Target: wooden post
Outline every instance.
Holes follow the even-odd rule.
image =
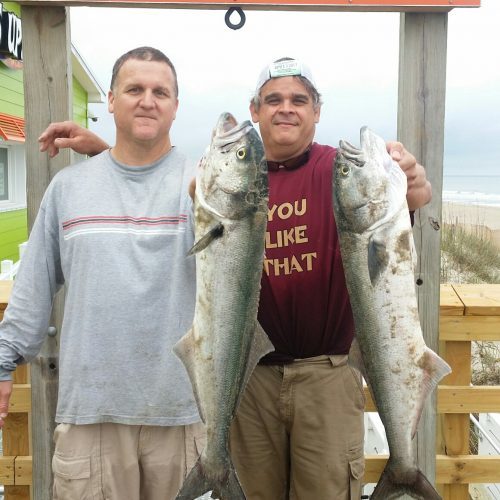
[[[400,52],[398,114],[398,138],[426,168],[426,172],[433,188],[433,197],[431,203],[416,212],[414,236],[419,258],[419,265],[416,279],[420,316],[426,344],[438,352],[440,255],[440,225],[442,205],[442,189],[446,68],[447,26],[448,13],[402,13],[400,25]],[[416,451],[419,466],[431,482],[435,476],[436,396],[434,394],[424,409],[416,438]]]
[[[37,138],[50,122],[67,120],[72,118],[72,79],[69,16],[66,7],[41,7],[22,6],[24,69],[24,83],[26,134],[27,189],[28,225],[31,230],[43,195],[50,181],[58,170],[70,163],[70,152],[62,151],[53,159],[49,159],[47,154],[39,152]],[[38,357],[31,365],[32,403],[33,494],[33,500],[50,500],[52,496],[52,483],[51,462],[53,451],[52,437],[55,426],[55,410],[57,398],[58,378],[58,334],[61,328],[63,305],[63,296],[61,292],[54,303],[51,321],[51,325],[55,327],[56,335],[48,337]]]

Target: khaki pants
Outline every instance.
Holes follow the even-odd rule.
[[[58,425],[54,433],[55,451],[52,464],[54,475],[53,500],[169,500],[174,499],[185,477],[196,461],[204,445],[204,432],[202,424],[169,427],[149,426],[136,426],[106,423],[102,424],[79,425],[63,424]]]
[[[364,466],[364,434],[363,415],[365,402],[360,374],[347,365],[347,356],[321,356],[298,361],[284,366],[257,366],[250,379],[231,429],[231,453],[238,475],[248,500],[356,500],[360,499]]]

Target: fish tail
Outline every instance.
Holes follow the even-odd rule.
[[[201,458],[198,458],[198,460],[185,479],[183,484],[177,495],[175,500],[192,500],[201,496],[205,493],[211,490],[211,486],[207,478],[204,473]]]
[[[212,498],[217,498],[221,500],[247,500],[236,474],[234,467],[231,462],[228,473],[223,480],[208,477],[204,470],[202,461],[200,457],[186,478],[180,490],[177,495],[175,500],[193,500],[212,490]]]
[[[228,477],[226,482],[221,486],[219,496],[214,498],[218,498],[221,500],[246,500],[246,496],[244,492],[237,476],[234,468],[231,463],[231,466]],[[214,497],[214,494],[211,495]]]
[[[404,474],[402,479],[397,479],[398,475],[397,476],[391,468],[390,462],[388,463],[374,491],[370,497],[370,500],[389,500],[399,498],[405,494],[418,500],[442,500],[442,498],[425,476],[418,468],[409,475]],[[408,476],[412,477],[409,480]]]

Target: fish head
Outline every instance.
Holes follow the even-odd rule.
[[[257,132],[250,121],[245,121],[239,124],[230,113],[222,113],[213,131],[211,144],[200,163],[197,187],[201,188],[205,202],[217,213],[226,218],[240,218],[250,211],[262,210],[267,211],[268,186],[267,181],[267,164],[265,160],[263,144]]]
[[[407,185],[406,176],[397,163],[392,160],[387,151],[384,141],[367,127],[362,127],[360,133],[360,149],[345,141],[340,141],[334,165],[333,186],[332,190],[334,209],[337,227],[357,233],[362,233],[368,230],[373,229],[391,218],[401,207],[406,201],[406,193]]]

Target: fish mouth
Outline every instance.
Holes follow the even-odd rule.
[[[250,121],[246,120],[238,124],[237,121],[231,113],[226,112],[221,114],[214,129],[212,142],[219,147],[223,147],[236,142],[246,135],[249,131],[254,129],[254,128]]]
[[[373,132],[372,130],[365,126],[360,129],[360,139],[361,147],[367,156],[367,157],[377,159],[387,175],[389,175],[394,168],[393,162],[387,150],[386,144],[384,140]]]
[[[358,167],[363,167],[366,162],[364,153],[363,149],[358,148],[347,141],[343,140],[340,140],[339,145],[339,154],[344,158]]]

